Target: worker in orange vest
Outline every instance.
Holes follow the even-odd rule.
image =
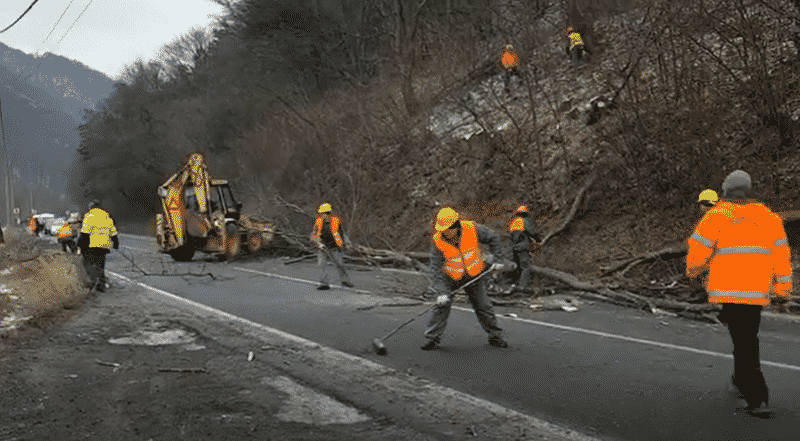
[[[510,82],[512,76],[517,76],[519,79],[519,71],[520,59],[511,44],[506,44],[503,49],[498,59],[498,63],[504,75],[505,95],[510,95]]]
[[[322,266],[323,270],[323,274],[319,285],[317,289],[322,290],[330,289],[328,282],[328,273],[327,271],[328,261],[331,261],[337,269],[339,273],[341,284],[346,287],[353,287],[343,263],[343,257],[342,250],[347,244],[349,247],[349,241],[343,231],[340,217],[333,213],[330,203],[322,203],[318,209],[318,215],[315,219],[312,240],[317,246],[319,250],[318,255],[318,264]]]
[[[62,245],[62,249],[65,253],[69,250],[70,253],[75,253],[78,249],[76,241],[79,228],[79,224],[76,213],[71,215],[63,225],[58,230],[56,234],[58,242]]]
[[[747,197],[752,189],[750,176],[742,170],[736,170],[726,177],[722,186],[724,199],[706,213],[687,242],[686,274],[691,280],[708,271],[707,291],[709,303],[722,304],[719,320],[727,325],[733,343],[734,371],[731,380],[733,392],[747,401],[747,412],[757,415],[768,414],[768,389],[760,368],[758,335],[762,308],[770,303],[771,295],[775,303],[784,304],[792,290],[792,269],[788,244],[781,218],[762,204]]]
[[[421,350],[431,350],[436,348],[445,329],[452,305],[451,292],[470,281],[487,269],[503,271],[512,271],[516,266],[512,263],[503,264],[504,256],[499,236],[486,227],[473,222],[459,219],[459,214],[451,208],[445,207],[439,211],[436,222],[430,261],[430,267],[432,275],[432,287],[438,296],[425,333],[426,343],[421,346]],[[481,325],[489,337],[489,345],[503,348],[507,347],[485,288],[485,277],[464,288]],[[480,244],[488,245],[492,258],[488,264]]]
[[[579,32],[577,32],[571,25],[566,27],[564,33],[568,40],[567,51],[573,62],[579,63],[587,61],[587,54],[591,56],[591,53],[586,46]]]
[[[516,280],[506,292],[506,294],[512,294],[516,289],[527,290],[531,276],[529,247],[532,240],[538,244],[541,240],[533,223],[529,216],[529,211],[526,205],[522,205],[517,208],[514,217],[509,227],[512,257],[512,261],[516,264],[517,268]]]

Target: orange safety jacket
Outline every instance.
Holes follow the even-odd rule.
[[[59,229],[56,234],[58,239],[65,239],[70,238],[76,236],[75,232],[75,228],[69,223],[64,223]]]
[[[766,306],[769,302],[770,294],[786,298],[792,290],[792,272],[789,247],[781,219],[761,203],[754,202],[738,203],[723,201],[706,213],[687,242],[686,275],[691,278],[695,278],[705,271],[709,271],[706,289],[711,303],[734,303]]]
[[[519,66],[519,56],[513,51],[506,50],[504,49],[500,56],[500,65],[505,69],[511,69]]]
[[[338,247],[343,247],[344,242],[339,232],[340,220],[338,216],[332,215],[330,224],[331,232]],[[314,231],[313,233],[318,243],[321,241],[321,237],[323,221],[322,215],[316,218],[314,226]]]
[[[579,45],[584,45],[584,44],[580,35],[578,32],[570,32],[567,37],[569,38],[570,42],[569,50],[576,46]]]
[[[479,244],[477,233],[474,223],[470,221],[460,221],[462,230],[459,249],[443,239],[441,232],[436,232],[433,236],[433,243],[442,253],[444,257],[443,270],[452,280],[457,281],[463,277],[465,272],[472,277],[478,275],[483,269],[485,265]]]
[[[512,222],[509,228],[509,231],[522,231],[525,229],[524,226],[524,222],[523,218],[518,216]]]

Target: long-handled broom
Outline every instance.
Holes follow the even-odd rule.
[[[372,343],[375,350],[378,355],[386,355],[388,351],[384,343],[384,341],[396,333],[401,329],[421,316],[433,309],[437,305],[435,303],[424,310],[414,317],[408,320],[380,339],[374,339]],[[491,268],[481,273],[471,280],[463,285],[452,291],[448,296],[452,299],[456,292],[474,283],[490,272]]]

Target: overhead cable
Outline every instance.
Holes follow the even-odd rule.
[[[42,43],[45,43],[60,22],[63,17],[71,5],[74,1],[75,0],[70,0],[69,4],[53,27],[48,35]]]
[[[83,14],[86,11],[93,1],[94,0],[90,0],[90,1],[81,13],[66,32],[61,38],[58,42],[60,43],[64,38],[70,31],[74,26]]]
[[[15,25],[18,22],[26,15],[39,0],[34,0],[30,6],[10,25],[4,29],[0,30],[0,34],[5,32]]]

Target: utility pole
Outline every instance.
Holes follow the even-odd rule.
[[[4,157],[5,172],[6,182],[5,188],[6,202],[6,225],[10,225],[11,221],[11,207],[9,186],[10,182],[7,153],[5,137],[4,126],[4,122],[2,114],[2,110],[1,101],[0,102],[0,131],[2,134],[2,150]]]

